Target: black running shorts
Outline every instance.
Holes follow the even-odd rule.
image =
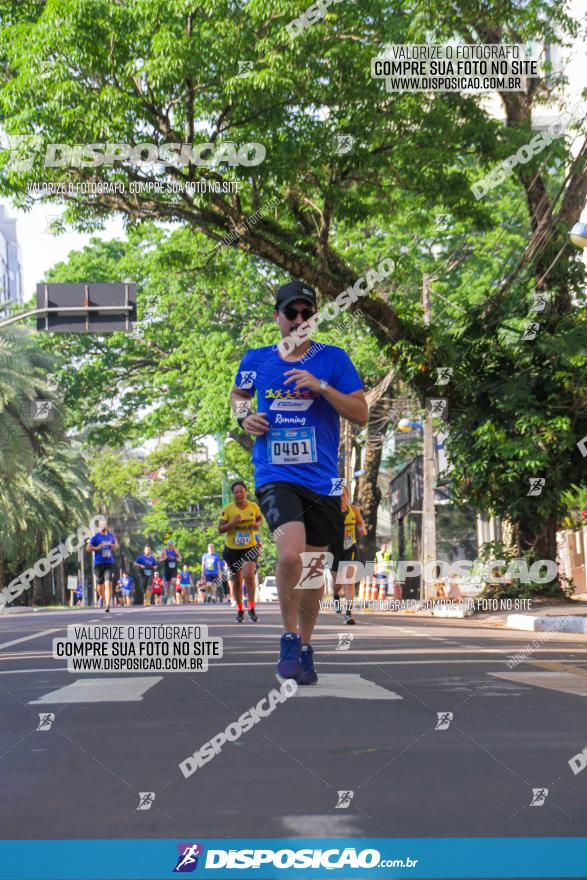
[[[257,544],[251,547],[243,549],[236,549],[225,546],[222,553],[222,557],[227,564],[229,568],[228,576],[230,577],[233,573],[240,571],[246,562],[250,561],[256,563],[259,555],[259,548]]]
[[[272,532],[290,522],[303,522],[306,530],[306,544],[315,547],[330,547],[338,538],[342,529],[343,518],[340,496],[321,495],[299,484],[278,481],[263,485],[256,492],[261,510]]]
[[[113,581],[113,563],[100,563],[95,565],[94,570],[97,584],[101,585],[106,581]]]

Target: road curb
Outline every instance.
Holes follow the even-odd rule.
[[[29,606],[17,606],[11,607],[7,605],[4,608],[0,609],[0,614],[9,614],[30,612],[36,610]]]
[[[534,616],[519,614],[507,615],[504,623],[504,627],[513,629],[531,631],[540,631],[544,632],[549,631],[587,634],[587,617],[583,616],[570,615],[560,616]]]

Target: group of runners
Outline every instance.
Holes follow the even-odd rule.
[[[240,362],[230,397],[239,427],[254,438],[252,455],[257,502],[249,501],[245,484],[239,480],[232,485],[233,500],[222,510],[217,529],[226,542],[223,552],[232,598],[237,608],[237,622],[244,622],[243,584],[247,593],[249,618],[256,623],[256,566],[259,552],[257,531],[265,517],[277,550],[276,580],[283,626],[276,672],[283,678],[292,678],[303,686],[318,682],[311,642],[324,590],[324,579],[305,588],[308,573],[323,565],[327,551],[333,552],[334,591],[345,611],[346,623],[353,623],[352,608],[354,585],[339,585],[336,571],[342,562],[356,560],[357,535],[366,533],[359,510],[351,504],[339,473],[340,416],[361,427],[367,423],[368,409],[361,379],[348,354],[337,346],[312,343],[311,334],[316,325],[317,303],[315,289],[296,279],[278,289],[273,316],[282,338],[281,343],[247,351]],[[147,546],[136,562],[145,596],[163,596],[164,586],[158,587],[154,576],[159,562],[164,564],[163,584],[176,577],[176,591],[184,595],[184,583],[175,576],[182,557],[170,541],[158,561]],[[93,553],[98,591],[108,612],[116,540],[104,521],[102,529],[88,542]],[[223,579],[219,559],[212,544],[202,559],[201,579],[205,586]],[[255,395],[256,412],[252,406]]]
[[[134,560],[135,578],[122,568],[119,578],[115,579],[115,554],[118,547],[117,539],[109,529],[105,518],[99,525],[99,530],[88,542],[87,549],[94,555],[94,576],[99,603],[108,613],[112,604],[120,606],[140,605],[147,607],[173,601],[177,604],[186,604],[199,602],[226,601],[237,607],[237,622],[244,622],[244,600],[246,596],[249,619],[256,623],[258,619],[255,608],[257,568],[262,546],[258,531],[262,521],[258,506],[247,500],[246,486],[241,480],[232,485],[233,501],[222,510],[217,530],[226,537],[222,557],[215,551],[215,545],[211,543],[202,557],[199,574],[195,575],[187,564],[182,564],[181,554],[171,539],[158,557],[154,555],[150,545],[145,545],[144,551]]]

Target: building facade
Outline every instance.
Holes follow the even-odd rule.
[[[22,305],[24,297],[23,292],[21,259],[16,230],[16,220],[9,217],[4,206],[0,204],[0,314],[6,313],[6,307],[2,308],[2,303],[9,301],[18,305]]]

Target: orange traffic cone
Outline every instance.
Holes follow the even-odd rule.
[[[377,580],[373,577],[371,580],[370,601],[376,602],[378,598],[378,591]]]
[[[378,600],[380,603],[385,601],[386,597],[386,593],[387,593],[385,580],[382,577],[379,584],[378,596]]]
[[[364,603],[365,601],[365,588],[366,580],[367,579],[363,578],[360,580],[359,589],[359,594],[358,596],[359,602]]]

